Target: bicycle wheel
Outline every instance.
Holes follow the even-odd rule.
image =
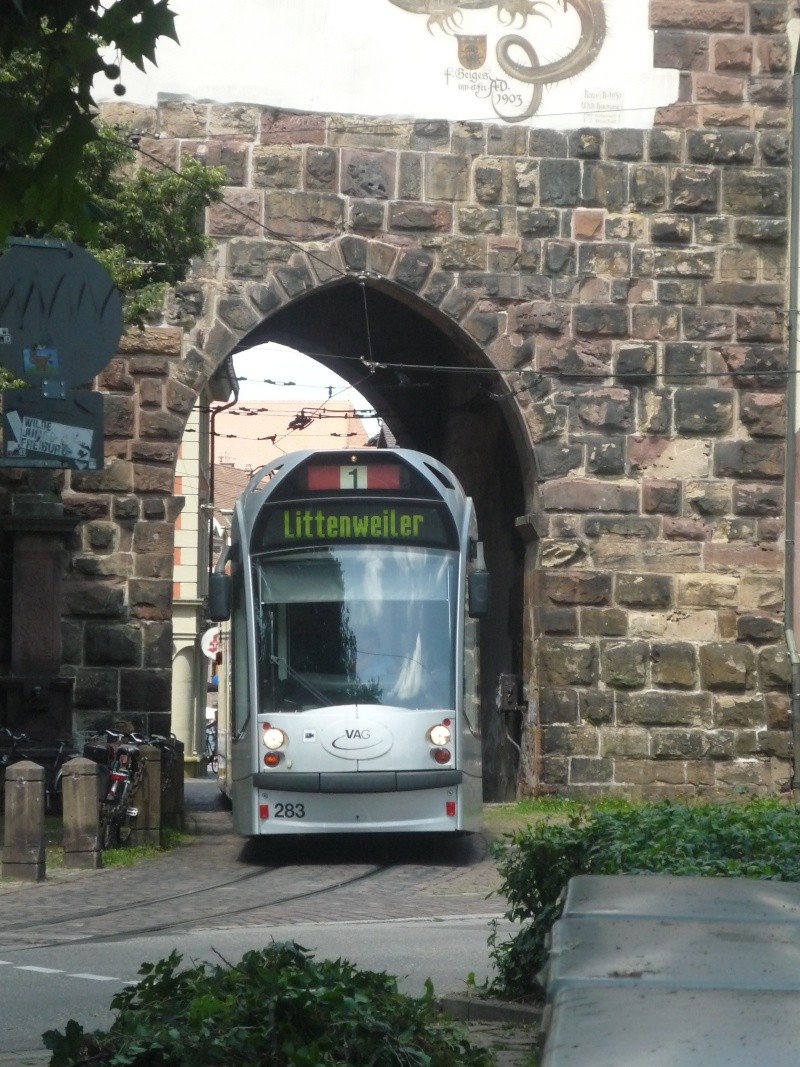
[[[116,805],[114,805],[105,802],[100,804],[100,817],[99,838],[100,848],[104,851],[115,846],[119,843],[118,838],[118,829],[117,810]]]

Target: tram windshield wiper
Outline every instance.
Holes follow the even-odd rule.
[[[323,707],[329,705],[330,701],[328,696],[314,686],[301,674],[294,669],[283,657],[273,654],[269,658],[273,664],[280,667],[285,670],[290,677],[306,689]]]

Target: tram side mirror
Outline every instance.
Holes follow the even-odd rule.
[[[483,569],[472,571],[468,577],[468,611],[471,618],[482,618],[488,614],[490,597],[490,575],[489,571]]]
[[[231,576],[220,572],[212,572],[209,577],[208,616],[214,623],[230,620],[232,605],[232,583]]]

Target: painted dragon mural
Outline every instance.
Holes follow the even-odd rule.
[[[464,11],[497,8],[497,18],[509,31],[500,37],[496,46],[496,59],[501,70],[510,78],[532,87],[531,98],[522,112],[512,115],[502,112],[493,101],[494,111],[506,121],[516,122],[532,116],[539,110],[545,85],[574,77],[588,68],[598,56],[606,37],[606,22],[604,0],[389,0],[393,5],[410,13],[426,15],[428,30],[438,27],[444,32],[458,38]],[[526,28],[529,18],[537,17],[549,22],[560,6],[564,13],[572,9],[579,19],[580,33],[578,42],[567,55],[552,62],[542,63],[531,40],[520,32]],[[482,65],[486,58],[485,48],[473,38],[459,38],[459,59],[462,64],[473,69]]]

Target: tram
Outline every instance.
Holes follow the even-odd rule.
[[[228,620],[227,683],[218,712],[219,782],[232,804],[234,830],[245,836],[338,833],[474,831],[480,826],[482,795],[478,655],[479,619],[488,609],[489,583],[472,503],[452,473],[434,458],[405,449],[367,449],[350,452],[297,452],[257,471],[235,505],[230,545],[210,577],[209,614],[217,622]]]

